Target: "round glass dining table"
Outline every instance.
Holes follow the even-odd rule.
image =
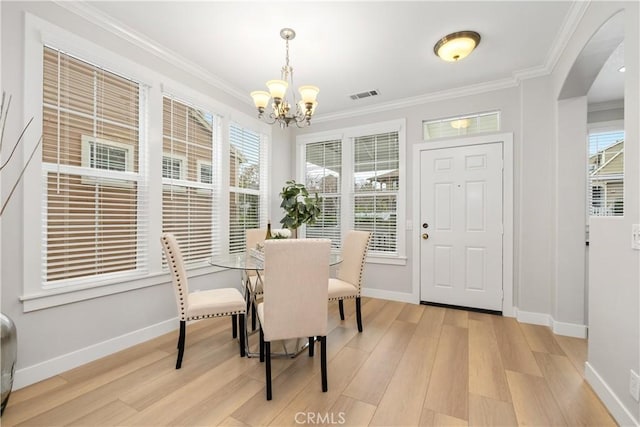
[[[237,253],[216,255],[211,258],[210,263],[211,265],[223,268],[246,270],[253,270],[259,272],[264,269],[264,261],[246,252],[241,252]],[[330,253],[329,265],[332,266],[336,265],[342,262],[342,256],[338,253]]]
[[[256,298],[256,294],[252,292],[252,287],[249,282],[249,271],[254,272],[257,276],[257,280],[262,283],[262,274],[264,267],[264,261],[256,256],[248,252],[241,252],[237,253],[214,255],[210,260],[211,265],[223,268],[232,269],[236,269],[242,271],[242,282],[245,293],[245,297],[248,301],[247,308],[255,307]],[[272,356],[279,357],[295,357],[308,347],[308,341],[307,337],[290,340],[281,341],[282,352],[272,352]],[[256,330],[249,331],[248,325],[249,309],[245,321],[245,345],[247,357],[255,357],[259,356],[259,344],[250,342],[250,336],[255,334]],[[329,265],[334,266],[339,264],[343,261],[340,253],[330,253]],[[255,325],[255,317],[252,317],[252,324]],[[255,310],[252,310],[252,316],[255,316]],[[277,347],[272,344],[272,349]]]

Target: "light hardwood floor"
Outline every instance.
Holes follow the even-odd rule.
[[[273,359],[273,396],[272,402],[265,401],[264,366],[257,358],[239,358],[237,343],[231,339],[229,318],[201,321],[188,325],[187,342],[182,370],[175,370],[177,332],[168,334],[14,392],[1,420],[2,426],[150,426],[173,425],[198,426],[290,425],[407,426],[490,426],[532,425],[537,426],[614,426],[615,422],[583,378],[583,367],[586,357],[586,341],[553,335],[549,328],[522,324],[511,318],[429,306],[421,306],[366,298],[362,305],[364,333],[358,334],[355,324],[353,302],[345,302],[346,321],[340,322],[336,304],[330,304],[328,346],[329,390],[321,393],[319,343],[314,359],[303,353],[294,359]]]

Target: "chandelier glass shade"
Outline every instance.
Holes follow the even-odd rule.
[[[317,96],[320,88],[310,85],[300,86],[298,90],[301,100],[297,101],[296,95],[292,92],[290,102],[287,91],[289,86],[293,86],[293,69],[289,63],[289,41],[295,38],[295,31],[289,28],[285,28],[280,31],[280,35],[286,42],[286,61],[281,70],[281,79],[270,80],[265,83],[269,91],[254,91],[250,93],[258,112],[259,118],[270,124],[278,123],[281,128],[289,127],[290,122],[301,128],[310,125],[310,121],[317,105]],[[270,105],[271,110],[267,111]]]

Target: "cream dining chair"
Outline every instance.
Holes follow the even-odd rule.
[[[251,304],[252,300],[251,296],[253,295],[253,301],[262,298],[263,288],[264,274],[258,275],[256,271],[250,270],[246,270],[243,285],[245,288],[245,297],[247,305],[247,314],[251,308],[251,318],[252,330],[256,330],[256,317],[255,304]],[[246,248],[247,254],[251,249],[255,249],[257,244],[263,244],[265,240],[267,229],[265,228],[261,228],[257,229],[246,229],[245,232]]]
[[[337,271],[336,278],[330,278],[328,282],[328,297],[329,301],[338,301],[341,321],[345,319],[343,301],[346,299],[355,299],[356,309],[356,316],[358,331],[362,333],[361,297],[362,277],[371,234],[372,233],[365,231],[352,230],[347,233],[342,245],[342,262],[339,266]]]
[[[309,338],[309,356],[312,357],[317,336],[321,344],[321,367],[322,391],[327,392],[327,375],[326,344],[328,307],[327,302],[327,284],[329,274],[330,239],[287,239],[285,240],[269,240],[265,242],[265,272],[269,279],[264,289],[263,302],[258,305],[257,310],[260,323],[260,362],[266,360],[265,368],[266,386],[266,400],[272,400],[271,373],[271,341],[282,340],[305,337]]]
[[[176,369],[180,369],[184,353],[186,337],[186,321],[216,317],[232,316],[232,336],[236,339],[238,328],[240,332],[239,340],[241,357],[245,357],[245,323],[246,305],[241,293],[236,288],[223,288],[189,293],[187,277],[180,248],[175,236],[170,233],[162,233],[161,242],[171,273],[179,316],[180,323]]]

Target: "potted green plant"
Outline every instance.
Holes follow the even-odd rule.
[[[279,221],[285,228],[290,229],[295,237],[297,234],[297,229],[304,224],[314,224],[321,213],[320,205],[322,200],[316,192],[312,198],[306,187],[302,184],[298,183],[294,180],[289,180],[280,193],[282,200],[280,207],[284,209],[286,215]]]

